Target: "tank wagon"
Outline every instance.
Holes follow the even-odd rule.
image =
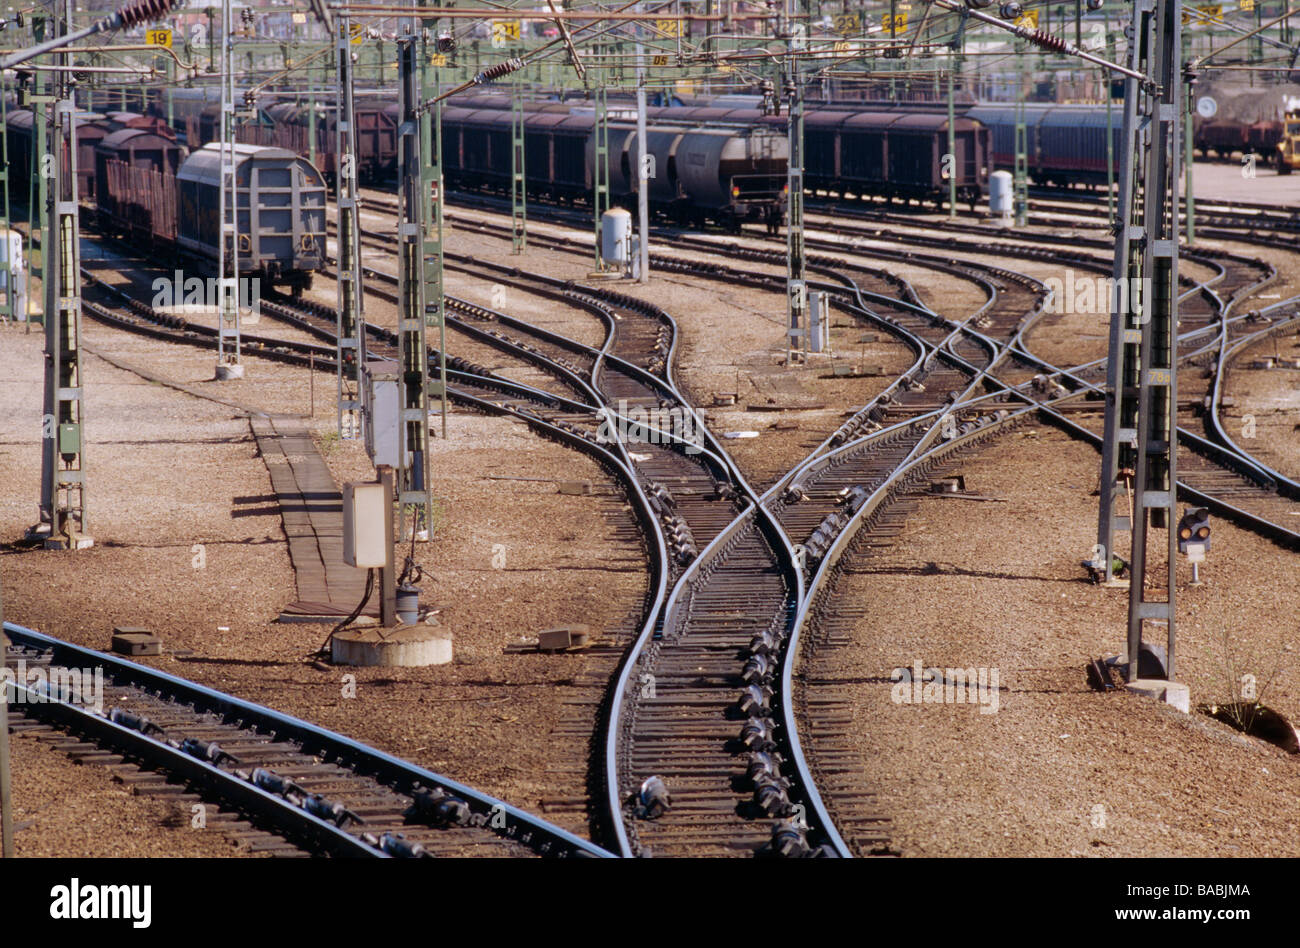
[[[647,152],[654,164],[647,197],[655,210],[676,220],[698,222],[709,220],[733,227],[745,220],[779,220],[788,154],[786,138],[779,130],[756,124],[698,125],[688,116],[665,115],[656,109],[647,131]],[[527,111],[524,120],[526,182],[530,194],[541,199],[569,203],[591,199],[596,155],[594,111],[566,106]],[[507,110],[447,108],[443,113],[443,170],[450,186],[509,193],[512,114]],[[618,111],[610,114],[608,145],[611,201],[629,205],[635,200],[636,176],[635,119]]]

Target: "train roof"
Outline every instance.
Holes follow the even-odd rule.
[[[219,186],[220,182],[221,144],[213,142],[191,153],[178,170],[176,178],[180,181],[194,181]],[[236,168],[252,160],[270,160],[308,163],[295,152],[284,148],[237,143],[233,145]]]
[[[1105,103],[1084,104],[1025,103],[1024,108],[1024,117],[1037,127],[1088,127],[1103,126],[1108,122]],[[985,103],[974,107],[966,112],[967,117],[989,124],[1014,124],[1017,120],[1017,105],[1008,103]],[[1122,124],[1123,104],[1116,104],[1111,110],[1110,120],[1117,129]]]
[[[103,137],[96,147],[105,150],[117,150],[123,147],[129,142],[133,142],[133,146],[165,147],[180,148],[174,139],[158,133],[150,128],[126,127],[115,131]]]
[[[823,110],[808,110],[804,120],[806,129],[885,130],[934,132],[947,131],[948,119],[946,113],[892,111],[886,112]],[[955,117],[955,129],[965,131],[976,127],[978,123],[967,116],[959,115]]]

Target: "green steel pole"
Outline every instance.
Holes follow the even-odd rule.
[[[7,83],[4,77],[0,74],[0,133],[3,137],[0,141],[0,189],[3,193],[3,215],[5,267],[4,272],[6,287],[4,310],[7,319],[13,320],[17,316],[15,304],[16,287],[15,276],[15,262],[12,258],[10,241],[11,225],[11,212],[9,194],[7,112]]]
[[[1106,98],[1107,120],[1107,193],[1108,223],[1113,226],[1115,221],[1114,168],[1114,138],[1112,80],[1109,75],[1103,72],[1103,81]],[[1115,45],[1109,30],[1109,16],[1107,12],[1104,18],[1104,27],[1107,38],[1107,59],[1114,61],[1114,53]]]
[[[1193,117],[1194,111],[1193,92],[1194,82],[1189,79],[1185,84],[1185,96],[1186,100],[1184,130],[1184,160],[1186,216],[1186,239],[1189,246],[1195,242],[1195,205],[1193,173],[1194,157]],[[1179,74],[1183,71],[1182,67],[1187,61],[1190,43],[1190,33],[1184,33],[1183,59],[1179,66]],[[1175,215],[1177,205],[1175,200]]]
[[[48,182],[45,159],[47,123],[47,107],[53,103],[53,98],[46,94],[46,73],[37,70],[32,77],[33,94],[30,99],[34,119],[31,146],[31,180],[29,188],[29,223],[27,244],[29,267],[28,299],[36,298],[33,291],[36,280],[44,281],[44,245],[42,237]],[[47,17],[33,15],[34,38],[37,43],[46,40]],[[44,326],[46,315],[42,304],[37,313],[30,314],[25,331],[30,331],[33,320]],[[39,314],[39,321],[31,318]],[[47,407],[47,414],[53,407]]]
[[[8,687],[0,677],[0,858],[13,858],[14,850],[12,831],[11,761],[8,728]],[[3,633],[3,623],[4,615],[2,590],[0,590],[0,665],[8,642]]]
[[[954,71],[951,67],[948,71],[947,94],[947,157],[949,164],[948,178],[949,204],[949,219],[955,219],[957,215],[956,208],[957,197],[956,170],[956,145],[954,91]]]
[[[527,224],[525,149],[525,116],[523,107],[522,76],[517,73],[512,85],[512,142],[511,146],[512,214],[512,254],[518,255],[526,252],[527,245],[526,222]],[[519,55],[520,51],[516,50],[515,55]]]

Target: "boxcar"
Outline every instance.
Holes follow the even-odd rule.
[[[101,166],[97,207],[99,220],[144,249],[164,251],[169,257],[175,255],[177,230],[177,202],[176,179],[173,173],[160,171],[148,166],[133,166],[122,160],[108,160]],[[106,203],[111,203],[113,209],[111,217],[105,210]]]
[[[313,106],[291,102],[282,102],[266,107],[265,112],[270,128],[249,134],[241,134],[241,139],[255,143],[288,148],[306,159],[312,155],[312,109],[315,108],[315,164],[331,182],[337,173],[337,135],[336,110],[333,103]],[[389,109],[389,101],[375,96],[357,96],[354,100],[357,172],[360,180],[373,181],[391,175],[396,163],[396,123]]]
[[[989,130],[982,123],[960,115],[955,119],[953,160],[948,163],[948,120],[945,113],[904,111],[864,112],[833,109],[810,109],[805,117],[805,183],[808,188],[837,194],[874,195],[942,201],[949,194],[948,172],[956,176],[958,199],[974,204],[986,188],[992,162],[992,144]]]
[[[7,112],[6,125],[10,186],[15,197],[26,202],[31,184],[31,157],[34,116],[30,109]],[[99,142],[113,130],[113,126],[102,116],[92,113],[79,112],[76,118],[77,160],[78,166],[77,183],[79,196],[90,198],[95,196],[95,172],[94,149]]]
[[[1107,180],[1107,108],[1103,105],[1046,105],[1026,104],[1025,109],[1027,172],[1037,183],[1047,185],[1105,184]],[[975,106],[966,115],[989,127],[993,135],[993,161],[998,168],[1013,171],[1015,160],[1016,105],[999,104]],[[1122,150],[1123,106],[1116,104],[1110,114],[1114,169],[1117,176]]]
[[[326,246],[325,183],[319,171],[303,158],[286,149],[239,144],[235,146],[239,275],[262,277],[273,285],[285,284],[297,291],[310,286],[312,274],[323,266]],[[214,260],[218,255],[220,146],[212,143],[192,153],[181,166],[177,175],[179,198],[177,243],[185,250]]]
[[[143,128],[121,128],[106,136],[95,146],[93,172],[98,185],[96,203],[98,224],[106,230],[130,234],[140,239],[157,237],[152,224],[153,215],[147,212],[152,200],[143,189],[143,183],[149,179],[117,174],[109,186],[108,165],[115,162],[131,167],[147,169],[173,177],[184,158],[184,149],[169,135]]]

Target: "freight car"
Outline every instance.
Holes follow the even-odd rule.
[[[296,296],[311,285],[313,273],[324,266],[326,246],[325,182],[313,165],[286,149],[239,144],[234,146],[239,276],[260,278],[273,286],[286,285]],[[221,146],[212,143],[190,154],[173,173],[165,164],[157,170],[146,161],[133,165],[124,160],[105,160],[97,208],[103,218],[140,244],[214,262],[218,257]]]
[[[941,201],[948,197],[947,171],[956,174],[959,198],[974,204],[985,191],[992,166],[991,133],[979,123],[960,115],[955,122],[955,155],[951,163],[944,160],[948,152],[947,119],[942,110],[905,108],[868,111],[849,105],[808,108],[805,119],[806,153],[805,182],[809,188],[835,194],[879,195]],[[756,166],[733,181],[745,197],[746,181],[762,184],[761,217],[775,221],[784,196],[788,143],[786,139],[787,116],[764,115],[745,97],[723,97],[686,106],[648,109],[647,152],[654,156],[656,169],[668,168],[669,176],[658,174],[651,182],[651,202],[676,206],[678,216],[690,217],[685,202],[693,187],[678,188],[684,166],[672,150],[675,131],[743,128],[755,130],[746,159]],[[629,195],[634,189],[626,180],[635,144],[628,109],[611,110],[610,132],[611,184]],[[471,185],[504,188],[508,185],[508,139],[501,139],[498,148],[477,154],[470,173]],[[491,116],[509,108],[509,97],[482,93],[457,102],[476,114],[471,123],[480,129],[509,127],[509,119]],[[537,125],[569,130],[577,125],[568,118],[586,111],[565,102],[528,102],[528,113],[556,116],[549,120],[529,119]],[[560,180],[559,195],[590,190],[574,173],[573,180]],[[537,163],[532,156],[534,146],[547,169],[544,146],[528,145],[527,174],[532,179]],[[742,211],[734,220],[752,216]],[[767,155],[755,153],[769,145]]]
[[[323,267],[326,254],[325,183],[319,171],[304,159],[286,149],[239,144],[234,146],[237,205],[238,258],[241,275],[261,277],[273,285],[286,284],[296,293],[310,287],[313,273]],[[181,248],[216,261],[218,254],[220,145],[207,145],[191,154],[176,174],[179,195],[177,241]]]
[[[1244,155],[1254,153],[1270,157],[1275,154],[1283,134],[1283,123],[1279,121],[1262,121],[1250,123],[1221,118],[1206,120],[1196,116],[1193,124],[1194,144],[1207,159],[1213,154],[1220,159],[1229,160],[1237,153]]]
[[[35,120],[33,112],[25,109],[9,112],[6,117],[6,128],[9,165],[9,179],[18,199],[25,202],[28,198],[29,183],[32,179],[32,139]],[[119,126],[94,113],[78,113],[76,117],[77,160],[78,168],[77,182],[79,195],[90,198],[95,194],[94,151],[97,144]]]
[[[314,154],[316,165],[332,184],[337,172],[337,137],[336,108],[330,105],[282,102],[266,107],[265,114],[270,120],[267,126],[251,130],[247,126],[240,128],[240,140],[290,149],[306,159]],[[357,175],[362,181],[371,182],[391,176],[396,166],[397,127],[389,98],[362,95],[354,97],[353,121],[356,137]],[[314,129],[315,149],[311,148]]]
[[[1029,176],[1039,185],[1105,185],[1108,179],[1107,166],[1107,108],[1103,105],[1046,105],[1026,104],[1024,108],[1027,168]],[[993,164],[998,168],[1013,170],[1015,163],[1015,132],[1017,121],[1017,106],[1008,104],[982,104],[968,110],[965,116],[988,127],[991,131]],[[1113,165],[1117,175],[1122,148],[1123,108],[1117,104],[1112,110],[1109,118],[1113,148]]]
[[[733,228],[745,220],[779,221],[786,178],[787,142],[781,131],[759,124],[698,125],[675,109],[654,110],[647,133],[647,152],[654,162],[648,197],[653,209],[677,220],[700,223],[708,219]],[[568,203],[589,199],[593,187],[595,160],[595,116],[592,110],[564,109],[529,110],[524,117],[526,187],[537,198]],[[461,109],[452,107],[443,111],[443,170],[449,186],[510,192],[512,114],[502,109]],[[635,198],[635,122],[630,116],[616,111],[609,119],[610,196],[614,203],[631,204]]]
[[[104,137],[95,147],[92,169],[96,182],[107,181],[109,164],[122,164],[135,168],[147,169],[169,176],[174,176],[185,156],[185,149],[178,144],[169,129],[125,127]],[[123,233],[132,239],[151,243],[156,230],[153,221],[157,213],[153,196],[147,190],[122,188],[115,181],[113,187],[97,187],[95,197],[97,225],[104,231]]]
[[[1207,159],[1213,153],[1223,159],[1230,159],[1235,152],[1247,153],[1250,149],[1247,134],[1247,126],[1241,123],[1229,121],[1204,121],[1194,124],[1194,144]]]
[[[957,197],[974,207],[986,189],[992,164],[992,147],[989,129],[968,117],[955,117],[953,141],[955,149],[949,160],[948,116],[929,112],[862,112],[815,108],[805,114],[805,186],[813,191],[860,196],[876,195],[942,202],[950,195],[949,175],[955,176]]]

